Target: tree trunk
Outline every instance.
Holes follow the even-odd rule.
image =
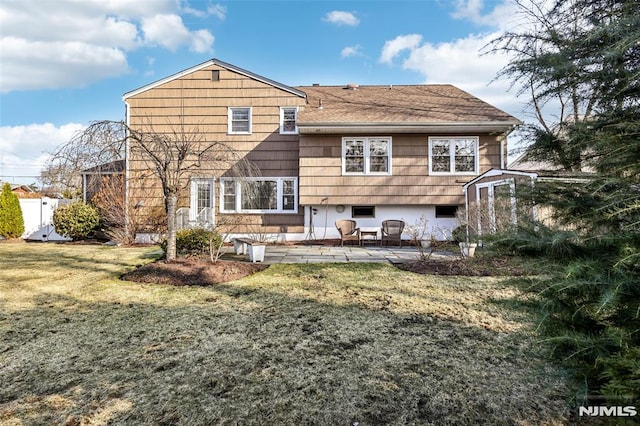
[[[167,202],[166,206],[167,210],[167,238],[166,261],[171,261],[176,259],[176,216],[177,196],[174,194],[170,194],[167,198]]]

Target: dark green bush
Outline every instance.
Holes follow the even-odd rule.
[[[212,243],[214,247],[218,247],[222,242],[222,238],[217,232],[199,228],[194,228],[177,232],[176,239],[176,250],[179,255],[190,256],[209,254],[210,244]],[[166,252],[167,243],[166,238],[161,244],[161,248]]]
[[[63,236],[71,238],[75,240],[86,238],[91,235],[98,226],[100,221],[100,216],[97,209],[83,202],[78,202],[58,207],[54,212],[53,217],[53,221],[56,232]]]
[[[18,198],[11,190],[11,187],[9,183],[4,183],[0,197],[0,235],[6,238],[19,238],[24,232],[24,221]]]

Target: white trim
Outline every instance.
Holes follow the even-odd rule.
[[[525,172],[513,170],[505,169],[491,169],[476,177],[463,185],[463,191],[466,192],[467,188],[474,184],[480,180],[489,177],[500,176],[506,174],[517,176],[524,176],[528,177],[532,180],[536,180],[538,177],[537,173],[529,172]]]
[[[466,175],[469,176],[477,175],[479,168],[479,136],[430,136],[428,139],[428,171],[429,175],[436,176]],[[474,140],[474,171],[469,171],[459,172],[455,171],[455,149],[452,149],[451,144],[456,139]],[[433,171],[432,149],[434,140],[448,140],[449,144],[449,160],[450,170],[446,172],[440,171]]]
[[[519,122],[471,122],[467,123],[455,122],[438,123],[428,122],[386,122],[354,123],[328,122],[303,122],[299,121],[298,124],[300,134],[342,134],[409,133],[497,133],[510,132]]]
[[[252,107],[244,106],[229,106],[228,109],[228,123],[227,134],[232,135],[248,135],[252,134]],[[232,126],[233,122],[233,110],[244,110],[248,110],[248,131],[234,131]]]
[[[293,135],[298,134],[297,117],[298,119],[298,107],[296,106],[287,106],[283,107],[280,107],[280,118],[279,120],[280,124],[279,133],[282,134],[289,134]],[[284,128],[284,111],[289,109],[293,109],[294,111],[296,124],[295,125],[295,129],[292,131],[285,131]]]
[[[482,183],[476,185],[476,199],[479,206],[481,206],[480,191],[483,188],[487,188],[487,205],[489,216],[489,222],[490,232],[496,232],[497,230],[496,214],[495,209],[495,187],[500,186],[509,185],[509,194],[511,210],[511,223],[515,226],[517,226],[517,214],[515,178],[507,178],[505,179]],[[480,222],[480,215],[478,215],[479,232],[481,227]],[[481,232],[478,233],[482,236]]]
[[[220,178],[220,188],[219,195],[220,213],[237,213],[260,214],[297,214],[299,201],[298,190],[298,177],[248,177],[246,178]],[[242,209],[242,182],[258,182],[260,181],[269,181],[276,182],[277,205],[276,209]],[[294,197],[294,209],[284,209],[284,192],[283,194],[284,181],[293,181]],[[235,207],[233,210],[226,210],[224,199],[224,187],[230,183],[234,185]]]
[[[342,137],[342,152],[341,156],[342,170],[342,176],[388,176],[392,175],[392,136],[368,136],[366,137]],[[388,149],[388,170],[385,172],[370,172],[370,141],[381,140],[387,141]],[[363,141],[364,168],[363,172],[346,172],[346,141]]]

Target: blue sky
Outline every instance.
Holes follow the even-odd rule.
[[[516,24],[513,4],[507,0],[341,1],[245,1],[159,0],[3,0],[0,6],[0,179],[20,183],[33,183],[49,153],[93,120],[124,119],[123,94],[214,57],[287,85],[336,84],[397,84],[452,83],[524,120],[523,100],[518,100],[506,81],[490,82],[509,59],[502,55],[481,55],[480,50],[490,40]]]

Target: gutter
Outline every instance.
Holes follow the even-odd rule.
[[[299,134],[354,133],[383,131],[397,133],[446,132],[456,131],[461,132],[509,132],[521,122],[512,122],[496,121],[494,122],[444,122],[440,123],[428,122],[417,122],[413,123],[399,122],[372,122],[350,123],[328,122],[298,122]]]

